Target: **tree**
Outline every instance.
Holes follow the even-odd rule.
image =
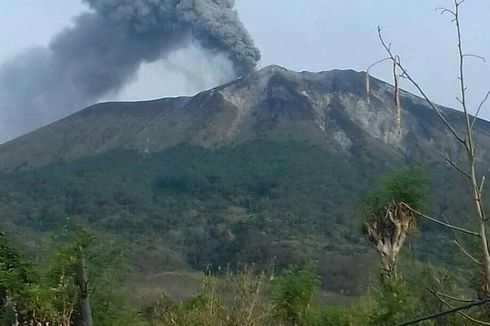
[[[458,75],[460,93],[457,99],[464,116],[464,122],[462,127],[449,121],[442,110],[432,102],[427,94],[402,63],[400,56],[395,54],[391,47],[391,44],[387,44],[382,35],[380,27],[378,29],[379,39],[388,56],[398,71],[394,76],[400,76],[409,81],[417,90],[437,116],[446,129],[448,134],[459,146],[462,151],[464,158],[459,161],[452,158],[446,153],[441,154],[447,163],[454,167],[467,181],[468,192],[472,195],[473,218],[470,222],[476,224],[477,231],[469,230],[449,223],[439,218],[435,218],[423,213],[409,205],[405,205],[413,214],[423,217],[453,230],[456,234],[461,233],[475,237],[481,243],[478,251],[472,252],[463,246],[462,242],[458,236],[454,242],[461,251],[482,275],[479,286],[476,290],[479,298],[485,298],[490,296],[490,250],[487,233],[488,219],[484,205],[485,175],[478,166],[478,157],[475,128],[478,122],[478,117],[490,96],[490,90],[484,97],[478,106],[473,111],[473,117],[470,113],[471,109],[468,103],[468,98],[465,74],[465,62],[471,58],[482,58],[464,51],[461,27],[461,7],[467,0],[453,0],[453,8],[437,8],[442,15],[449,15],[456,28],[459,77]],[[453,306],[445,300],[438,294],[438,299],[448,307]],[[456,302],[465,298],[455,298]],[[470,320],[475,321],[473,317],[467,316]]]
[[[398,255],[402,247],[409,232],[414,229],[416,220],[413,212],[409,209],[407,205],[420,209],[427,202],[428,194],[428,182],[419,169],[401,169],[390,174],[384,177],[382,181],[381,188],[363,200],[363,214],[366,221],[363,226],[363,231],[369,241],[376,249],[380,256],[382,273],[382,278],[392,278],[397,276],[396,264]]]

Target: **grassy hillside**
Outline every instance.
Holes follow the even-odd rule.
[[[146,154],[134,151],[115,151],[95,157],[82,159],[71,163],[59,163],[29,171],[19,171],[0,175],[0,192],[3,227],[11,237],[32,248],[36,247],[36,235],[57,229],[68,217],[104,234],[115,236],[128,250],[135,275],[147,275],[169,271],[214,269],[243,262],[257,264],[265,269],[273,260],[278,268],[312,259],[318,260],[325,288],[329,290],[357,293],[367,280],[366,267],[373,264],[368,247],[361,235],[358,208],[360,197],[374,188],[378,177],[385,172],[402,164],[375,159],[370,153],[360,151],[355,158],[334,153],[306,142],[290,141],[258,141],[211,150],[189,145],[181,145],[159,153]],[[446,236],[438,227],[422,224],[426,230],[411,247],[415,257],[441,262],[454,258],[451,253],[441,256],[438,245],[440,238]],[[432,173],[438,210],[447,214],[458,213],[458,206],[443,207],[458,193],[437,185],[452,183],[444,168],[427,166]],[[27,241],[28,230],[34,235]]]

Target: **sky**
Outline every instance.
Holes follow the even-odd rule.
[[[456,40],[454,27],[447,16],[441,16],[434,8],[442,6],[451,6],[453,0],[240,0],[236,0],[236,7],[239,16],[263,54],[259,67],[275,64],[297,71],[321,71],[333,69],[347,69],[364,70],[372,63],[386,56],[378,40],[377,25],[382,28],[385,39],[392,44],[392,49],[401,56],[402,61],[409,71],[420,83],[435,102],[455,108],[458,104],[455,98],[458,93]],[[0,64],[14,58],[34,46],[45,46],[58,33],[73,23],[73,18],[88,10],[80,0],[0,0]],[[205,76],[214,69],[216,62],[193,47],[177,51],[164,61],[142,65],[136,77],[120,93],[108,95],[104,100],[138,100],[191,94],[216,86],[217,80]],[[468,0],[462,9],[464,45],[467,52],[489,58],[488,64],[468,56],[466,67],[470,106],[475,109],[490,87],[490,45],[488,31],[488,14],[490,10],[490,0]],[[372,75],[391,82],[391,69],[388,63],[372,69]],[[190,83],[184,74],[198,70],[201,81]],[[490,120],[490,105],[481,116]],[[184,64],[197,58],[200,63],[195,66]],[[405,81],[404,88],[413,90]]]

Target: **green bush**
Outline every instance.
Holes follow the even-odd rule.
[[[310,312],[313,296],[320,282],[320,278],[314,271],[312,266],[308,266],[304,269],[300,269],[293,267],[286,270],[278,277],[273,280],[272,285],[271,301],[273,306],[273,313],[275,317],[289,325],[305,325],[308,320],[308,316]]]

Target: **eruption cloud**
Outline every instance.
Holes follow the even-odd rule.
[[[63,31],[52,39],[47,47],[33,49],[0,66],[0,140],[5,140],[45,124],[92,103],[109,94],[115,94],[134,78],[142,64],[155,62],[178,50],[197,44],[209,54],[223,56],[231,61],[235,75],[239,76],[254,70],[260,58],[260,53],[234,10],[234,0],[83,0],[92,10],[77,17],[73,26]]]

